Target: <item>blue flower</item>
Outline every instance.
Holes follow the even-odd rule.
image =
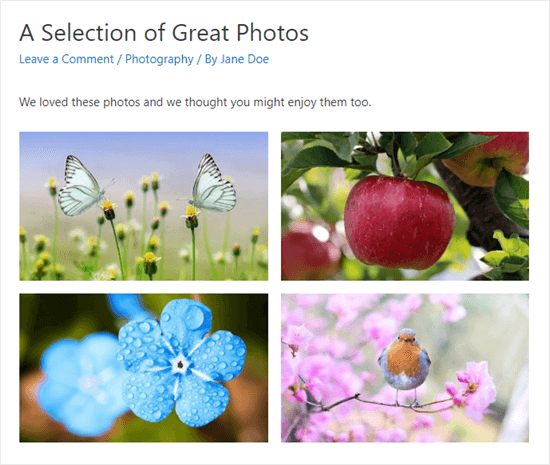
[[[39,387],[38,402],[42,409],[55,420],[63,423],[67,430],[74,434],[84,436],[100,436],[110,429],[117,417],[129,410],[122,397],[122,388],[127,374],[116,360],[117,338],[109,333],[96,333],[88,336],[80,342],[70,339],[62,339],[51,345],[44,353],[41,360],[41,368],[46,376],[45,382]]]
[[[136,294],[108,294],[107,297],[112,313],[118,317],[130,320],[142,320],[154,317],[151,313],[144,309],[140,297]]]
[[[156,320],[132,321],[119,330],[119,349],[116,357],[132,375],[127,378],[123,391],[124,399],[135,414],[146,421],[157,422],[167,417],[176,405],[176,412],[182,422],[193,427],[203,426],[216,418],[224,412],[229,402],[229,393],[226,388],[215,381],[230,381],[242,372],[247,349],[242,339],[227,331],[218,331],[207,338],[202,338],[211,330],[212,318],[210,309],[201,303],[186,299],[178,299],[167,304],[160,317],[160,325]]]

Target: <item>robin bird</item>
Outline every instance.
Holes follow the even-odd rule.
[[[415,338],[416,332],[410,329],[402,329],[397,336],[382,352],[378,360],[379,365],[380,365],[385,379],[392,387],[396,389],[396,405],[399,406],[398,397],[399,390],[408,390],[415,389],[415,399],[411,406],[419,406],[416,397],[416,388],[423,384],[427,377],[431,361],[426,350],[422,348]]]

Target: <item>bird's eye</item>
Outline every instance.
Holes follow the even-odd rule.
[[[413,336],[412,341],[415,342],[415,338]]]

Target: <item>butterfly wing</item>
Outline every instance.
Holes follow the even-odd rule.
[[[71,216],[79,215],[87,210],[96,203],[100,201],[104,193],[100,188],[93,174],[75,157],[70,154],[67,158],[65,172],[65,181],[66,185],[59,193],[58,200],[60,207],[64,214]]]
[[[210,154],[205,154],[201,159],[193,188],[193,203],[196,207],[217,212],[226,212],[232,210],[236,204],[236,192],[231,182],[223,179],[220,171]]]

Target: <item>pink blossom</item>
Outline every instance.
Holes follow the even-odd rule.
[[[329,427],[332,420],[332,414],[329,412],[321,412],[316,414],[311,415],[310,420],[310,425],[311,425],[317,428],[325,430]]]
[[[363,327],[365,331],[366,337],[374,343],[378,349],[382,349],[390,343],[393,339],[395,334],[398,329],[398,323],[396,319],[392,317],[387,317],[378,312],[371,312],[365,319],[363,323]]]
[[[429,428],[433,426],[435,421],[432,415],[424,414],[418,414],[416,417],[414,422],[412,426],[413,430],[417,430],[423,428]]]
[[[458,389],[456,385],[455,384],[450,382],[446,382],[445,384],[446,390],[451,396],[453,396],[454,403],[459,406],[463,403],[464,399],[463,394],[466,391],[463,389]]]
[[[306,350],[313,335],[304,325],[298,326],[293,325],[289,325],[287,329],[287,333],[284,338],[283,342],[291,347],[294,352],[298,351],[300,349]]]
[[[351,425],[349,429],[350,437],[353,441],[354,442],[365,442],[366,440],[366,428],[364,424],[362,423],[355,423]]]
[[[452,409],[446,409],[448,410],[443,410],[440,414],[443,421],[448,422],[452,421],[453,415]],[[436,396],[436,401],[440,401],[445,399],[449,399],[447,393],[441,393]],[[452,406],[452,403],[442,403],[437,405],[439,409]]]
[[[300,307],[296,307],[293,312],[290,311],[288,302],[283,301],[281,305],[281,319],[282,323],[285,323],[289,325],[301,325],[304,321],[304,310]]]
[[[323,296],[315,294],[294,294],[293,297],[298,306],[302,307],[307,309],[318,304],[323,300]]]
[[[455,322],[460,320],[466,316],[466,310],[463,306],[457,305],[460,298],[460,294],[429,294],[429,298],[433,303],[443,305],[446,309],[446,310],[442,317],[443,321]]]
[[[443,321],[456,322],[464,318],[467,314],[466,310],[463,306],[457,305],[457,306],[450,308],[447,309],[444,313],[442,317]]]
[[[477,422],[481,421],[484,413],[488,413],[488,406],[496,400],[496,387],[491,376],[488,373],[488,361],[483,361],[478,363],[474,362],[467,362],[466,371],[457,371],[457,378],[464,390],[471,392],[467,396],[465,401],[466,407],[466,413],[468,417],[473,419]]]
[[[349,442],[349,434],[342,432],[337,437],[337,442]]]
[[[373,381],[377,378],[377,375],[378,374],[365,371],[364,371],[360,373],[360,376],[362,380],[369,383]]]
[[[393,428],[395,429],[389,431],[390,435],[390,438],[392,442],[402,442],[406,440],[407,436],[407,435],[406,431],[401,428]]]
[[[380,429],[381,430],[377,430],[376,435],[374,442],[390,442],[391,440],[391,436],[389,431]]]
[[[316,337],[310,342],[309,349],[312,353],[318,352],[323,353],[323,352],[328,353],[337,359],[341,358],[347,350],[347,343],[339,339],[332,338],[323,336],[324,337]]]
[[[336,434],[335,432],[331,430],[328,430],[324,432],[326,439],[331,442],[335,442],[336,438]]]
[[[305,403],[307,400],[307,393],[302,389],[298,389],[294,396],[299,402]]]
[[[418,294],[408,294],[403,301],[400,301],[392,299],[387,302],[387,306],[389,310],[390,315],[398,321],[401,322],[403,321],[418,310],[422,303],[422,297]]]
[[[325,308],[330,312],[334,313],[337,317],[336,327],[341,328],[354,321],[357,317],[360,310],[372,308],[373,304],[379,299],[380,295],[378,294],[359,294],[355,295],[351,294],[334,294],[329,297]]]
[[[437,438],[433,435],[429,433],[423,433],[418,437],[417,442],[440,442],[438,438]]]
[[[284,394],[287,392],[288,388],[298,382],[297,369],[298,364],[300,360],[299,357],[292,357],[289,351],[285,351],[281,358],[281,393]]]

